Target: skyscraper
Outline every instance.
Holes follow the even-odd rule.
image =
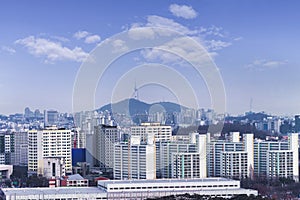
[[[100,169],[105,170],[112,169],[114,165],[114,144],[120,141],[120,137],[119,132],[117,126],[99,125],[95,127],[95,139],[96,145],[92,148],[95,148],[96,157],[97,161],[97,165],[99,165]]]
[[[13,133],[14,137],[14,153],[13,160],[11,164],[16,165],[27,165],[28,163],[28,133],[26,132],[15,132]]]

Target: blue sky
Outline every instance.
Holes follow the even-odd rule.
[[[253,110],[276,114],[300,114],[300,93],[298,88],[300,84],[300,60],[299,56],[300,42],[300,15],[299,11],[300,2],[296,0],[283,1],[279,0],[229,0],[161,1],[157,0],[149,1],[128,0],[124,1],[43,1],[32,0],[28,1],[0,1],[0,12],[0,113],[7,114],[22,112],[27,105],[32,109],[56,109],[62,112],[72,112],[72,95],[74,83],[82,62],[96,46],[107,38],[136,26],[142,27],[150,24],[157,26],[163,25],[169,28],[186,31],[189,35],[198,39],[206,47],[220,71],[225,86],[227,111],[233,114],[239,114],[249,110],[251,98],[253,102]],[[149,54],[142,52],[133,52],[115,62],[99,83],[95,99],[97,107],[109,102],[110,92],[118,79],[136,63],[149,62],[154,62]],[[175,101],[174,95],[169,91],[156,85],[141,87],[139,98],[146,101]],[[210,107],[210,98],[203,80],[197,80],[191,71],[184,69],[178,69],[191,83],[196,89],[200,107]],[[162,60],[167,64],[175,68],[179,68],[176,64],[172,64],[172,60]]]

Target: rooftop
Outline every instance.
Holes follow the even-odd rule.
[[[69,175],[67,179],[70,180],[84,180],[84,179],[81,175],[77,174],[73,174],[75,175]]]
[[[185,182],[183,183],[190,182],[188,183],[201,182],[211,182],[228,181],[233,181],[235,180],[224,178],[219,177],[215,178],[204,178],[186,179],[163,179],[143,180],[142,179],[138,180],[134,179],[135,180],[104,180],[102,181],[106,183],[119,184],[135,184],[152,183],[171,183],[169,182],[177,183],[175,182],[180,183]],[[103,180],[99,181],[100,182]]]
[[[1,188],[1,189],[5,195],[18,195],[16,196],[22,195],[20,196],[27,195],[42,195],[61,194],[83,194],[100,193],[104,193],[106,192],[101,189],[96,187],[59,187],[55,188]]]

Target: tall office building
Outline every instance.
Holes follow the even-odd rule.
[[[28,169],[30,173],[35,173],[43,175],[44,173],[44,158],[55,157],[62,157],[65,161],[65,165],[66,173],[71,173],[72,171],[71,143],[71,130],[66,130],[58,129],[53,127],[40,131],[36,130],[32,130],[28,131]]]
[[[298,133],[300,132],[300,115],[296,115],[295,118],[295,132]]]
[[[10,164],[16,165],[20,165],[24,166],[28,164],[28,133],[26,132],[15,132],[13,133],[14,137],[14,145],[15,149],[12,163]]]
[[[44,113],[44,123],[45,127],[57,125],[58,123],[58,112],[54,110],[45,110]]]
[[[120,137],[119,132],[117,126],[99,125],[95,127],[95,131],[94,136],[95,134],[95,139],[96,145],[92,148],[95,148],[95,153],[97,161],[96,161],[98,166],[103,170],[111,170],[111,172],[114,165],[114,145],[120,141]]]
[[[141,136],[142,143],[143,141],[144,143],[147,139],[147,135],[150,134],[154,134],[155,136],[155,141],[169,141],[171,140],[172,132],[172,126],[162,125],[159,123],[143,123],[139,126],[132,126],[131,129],[131,135],[134,136]]]
[[[140,136],[131,136],[130,140],[126,143],[120,143],[115,145],[115,152],[114,173],[114,178],[123,180],[130,179],[156,179],[156,169],[155,148],[154,137],[149,134],[146,142],[141,142]]]
[[[0,164],[8,164],[8,165],[12,163],[14,159],[15,146],[14,145],[14,135],[11,133],[1,133],[0,136]]]

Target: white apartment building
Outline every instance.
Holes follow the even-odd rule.
[[[268,151],[267,156],[267,176],[276,178],[279,177],[294,178],[293,169],[293,151],[291,150],[275,150],[271,151]]]
[[[221,156],[222,152],[235,152],[244,151],[244,146],[243,142],[234,142],[219,140],[221,141],[213,141],[207,144],[207,169],[208,177],[220,177],[221,175],[221,162],[222,164]]]
[[[155,136],[155,141],[170,141],[172,137],[172,126],[162,125],[159,123],[143,123],[139,126],[132,126],[131,129],[131,135],[134,136],[141,136],[142,143],[143,141],[144,143],[147,139],[147,135],[150,134],[154,134]]]
[[[199,153],[176,153],[172,155],[172,178],[205,178],[206,176],[206,166],[201,170],[201,157]]]
[[[206,178],[207,176],[207,161],[206,156],[207,156],[206,152],[207,136],[206,134],[192,133],[188,135],[190,136],[190,142],[191,144],[195,144],[195,152],[190,152],[190,150],[189,150],[185,152],[171,153],[171,163],[172,169],[171,167],[172,178]]]
[[[244,151],[248,152],[247,153],[247,164],[248,162],[247,169],[247,176],[251,178],[253,177],[254,165],[254,134],[250,133],[246,134],[243,134],[243,137]]]
[[[267,166],[269,161],[267,156],[269,151],[279,151],[277,150],[285,151],[289,151],[289,143],[284,141],[270,141],[256,140],[254,143],[254,151],[253,149],[254,155],[254,174],[258,176],[267,176],[267,170],[268,172]]]
[[[213,141],[208,144],[207,151],[207,162],[208,176],[211,177],[218,176],[234,178],[238,178],[258,176],[273,177],[291,177],[297,182],[299,178],[298,160],[298,133],[289,134],[288,141],[275,141],[255,140],[254,142],[253,134],[243,134],[243,142],[237,142],[238,136],[234,133],[231,141]]]
[[[114,155],[115,153],[114,164],[114,178],[119,180],[130,179],[156,179],[156,168],[155,149],[154,136],[148,135],[147,143],[141,143],[141,138],[138,136],[131,136],[129,143],[123,143],[115,144],[115,148]]]
[[[52,127],[47,129],[39,131],[37,130],[32,130],[28,131],[28,168],[29,172],[33,173],[44,174],[44,163],[43,159],[47,157],[63,157],[65,161],[65,165],[66,173],[70,173],[72,172],[71,139],[71,130],[65,130],[59,129]]]
[[[299,146],[299,134],[297,133],[291,133],[289,136],[289,149],[292,150],[293,154],[293,179],[298,182],[299,180],[299,150],[298,152]]]
[[[183,141],[173,141],[171,142],[156,142],[156,174],[158,178],[172,178],[172,164],[173,162],[172,155],[178,153],[196,153],[197,151],[197,147],[195,143],[187,143]]]
[[[248,177],[249,174],[247,168],[248,170],[248,152],[244,151],[224,151],[222,152],[221,153],[221,168],[220,175],[221,177],[234,178],[239,178],[239,179],[243,178]]]

